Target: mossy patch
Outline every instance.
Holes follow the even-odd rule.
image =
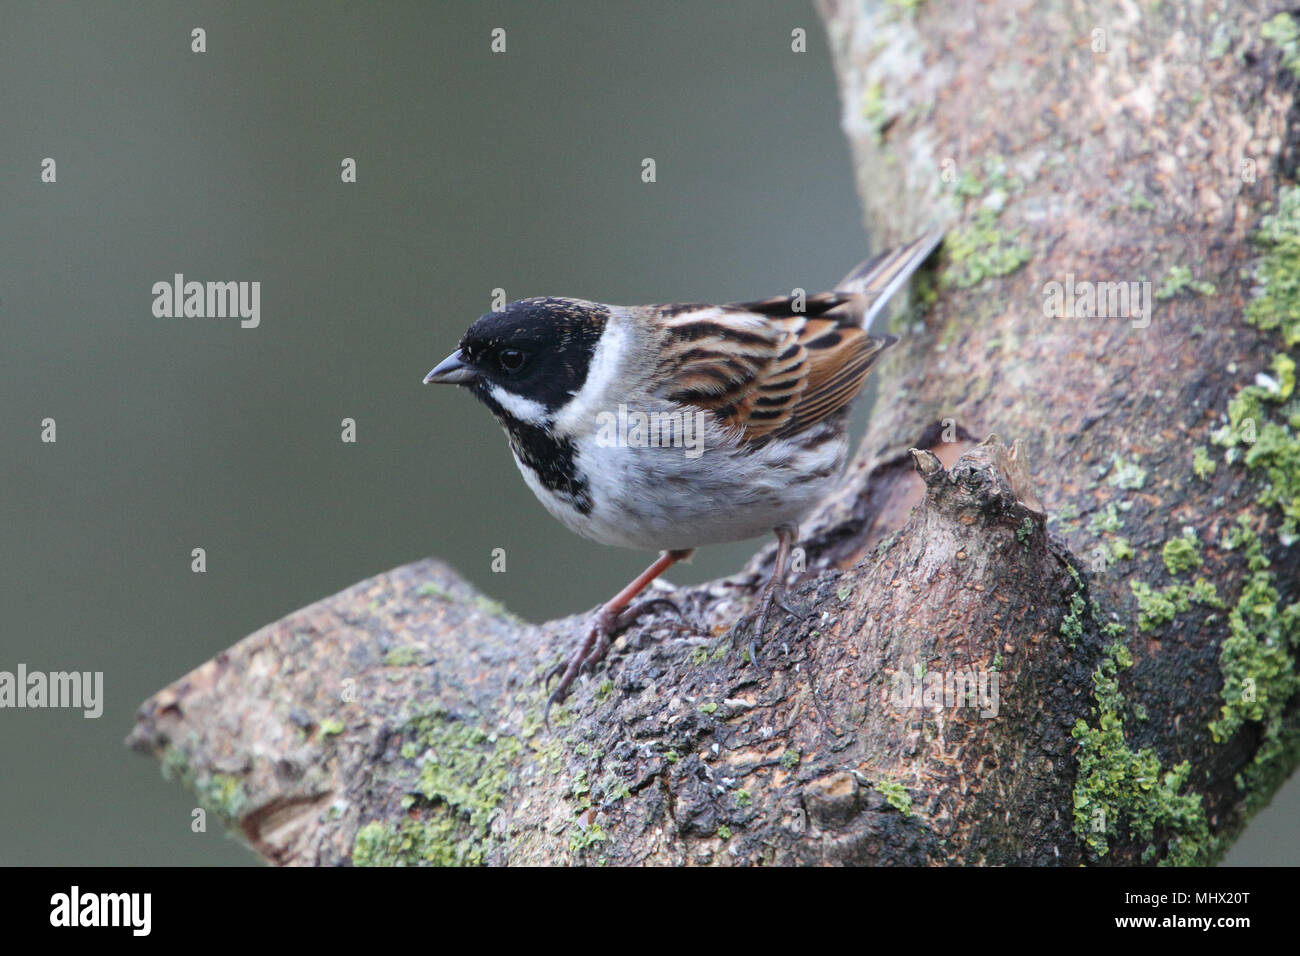
[[[1193,473],[1198,479],[1206,480],[1215,473],[1217,463],[1211,459],[1205,446],[1201,445],[1194,448],[1192,467]]]
[[[423,865],[430,866],[448,866],[461,865],[467,862],[461,853],[458,829],[454,821],[440,814],[428,820],[406,820],[397,826],[376,821],[366,824],[359,829],[354,841],[352,856],[353,865],[361,867],[376,866],[393,867]]]
[[[999,228],[996,224],[1000,214],[986,207],[980,207],[970,222],[953,230],[945,239],[945,251],[949,268],[944,274],[944,279],[959,288],[970,288],[989,278],[1011,274],[1030,260],[1032,253],[1028,246],[1021,242],[1018,233]]]
[[[1148,471],[1140,466],[1139,461],[1135,456],[1131,461],[1116,453],[1112,458],[1110,473],[1107,480],[1110,485],[1125,490],[1139,490],[1145,486]]]
[[[1160,287],[1155,293],[1155,299],[1160,300],[1168,300],[1186,291],[1191,291],[1200,295],[1209,296],[1215,294],[1217,290],[1213,283],[1194,278],[1189,267],[1180,265],[1171,268],[1164,278]]]
[[[883,780],[873,784],[874,789],[883,796],[888,804],[906,817],[910,817],[912,813],[912,799],[905,786],[894,780]]]
[[[1283,350],[1274,355],[1268,373],[1260,372],[1229,401],[1227,411],[1228,422],[1212,434],[1212,442],[1227,449],[1224,457],[1230,464],[1239,460],[1264,479],[1256,500],[1261,505],[1278,508],[1283,518],[1277,538],[1288,547],[1300,538],[1300,399],[1296,395],[1296,357]],[[1264,217],[1253,239],[1264,248],[1255,268],[1256,292],[1246,310],[1245,319],[1263,331],[1278,331],[1285,350],[1300,345],[1300,187],[1288,186],[1280,190],[1278,212]],[[1296,25],[1291,18],[1280,14],[1293,29]]]
[[[1294,75],[1296,79],[1300,79],[1300,28],[1290,14],[1283,12],[1276,15],[1264,23],[1260,29],[1261,38],[1280,48],[1282,55],[1282,65]]]
[[[1119,514],[1120,508],[1116,502],[1109,502],[1106,508],[1095,513],[1090,520],[1090,530],[1094,533],[1100,534],[1105,533],[1117,533],[1122,529],[1123,521]]]
[[[969,289],[988,278],[1011,274],[1031,259],[1032,251],[1021,239],[1020,232],[999,227],[998,222],[1009,198],[1025,188],[1020,177],[1008,171],[1005,161],[999,156],[986,156],[982,164],[982,175],[967,167],[955,178],[952,188],[953,197],[964,212],[967,200],[979,200],[979,204],[966,223],[949,232],[944,243],[946,267],[942,277],[943,283]]]
[[[888,121],[888,113],[886,108],[883,84],[877,81],[870,84],[863,89],[860,102],[861,116],[871,129],[874,141],[878,144],[883,140],[883,133]]]
[[[195,773],[190,765],[187,750],[176,742],[172,742],[162,756],[161,765],[162,776],[167,780],[181,783],[192,791],[203,808],[216,815],[229,826],[234,826],[247,804],[247,793],[240,778],[236,775],[225,773]]]
[[[1076,585],[1076,589],[1070,599],[1069,609],[1063,619],[1058,631],[1065,639],[1069,648],[1073,650],[1084,631],[1087,606],[1084,596],[1084,588],[1082,580],[1073,566],[1068,566],[1068,570]]]
[[[1300,756],[1298,734],[1285,732],[1284,719],[1286,704],[1300,689],[1300,678],[1295,671],[1295,655],[1300,649],[1300,602],[1281,607],[1276,582],[1260,540],[1247,516],[1242,514],[1225,545],[1243,549],[1248,571],[1239,600],[1229,613],[1229,636],[1222,645],[1219,664],[1224,677],[1220,717],[1209,724],[1216,743],[1225,741],[1250,720],[1261,724],[1262,736],[1256,754],[1239,783],[1249,791],[1248,811],[1252,812],[1266,802],[1274,787],[1289,775]]]
[[[1166,771],[1151,747],[1134,752],[1124,740],[1124,698],[1119,689],[1118,672],[1132,666],[1132,657],[1123,642],[1117,639],[1109,645],[1093,678],[1095,727],[1080,718],[1071,733],[1079,745],[1079,770],[1073,796],[1074,831],[1093,857],[1100,860],[1109,853],[1112,841],[1122,836],[1122,824],[1134,840],[1149,843],[1142,856],[1144,863],[1161,854],[1162,865],[1192,865],[1209,863],[1216,854],[1217,842],[1211,839],[1200,793],[1182,793],[1192,772],[1187,760]]]
[[[419,587],[416,592],[417,596],[424,597],[432,597],[449,602],[455,602],[457,597],[441,585],[434,582],[427,582]]]
[[[410,811],[412,818],[397,826],[376,821],[361,827],[354,842],[353,859],[354,865],[475,865],[484,862],[490,820],[507,793],[509,775],[523,747],[515,737],[486,733],[474,718],[465,718],[439,710],[410,717],[399,730],[405,739],[401,754],[417,765],[418,773]]]
[[[1188,611],[1194,603],[1220,608],[1224,605],[1218,596],[1215,586],[1204,578],[1199,578],[1190,585],[1176,583],[1158,591],[1145,582],[1137,580],[1130,580],[1130,589],[1137,599],[1139,609],[1138,624],[1141,632],[1148,632],[1174,620],[1176,614]]]
[[[1263,331],[1278,330],[1287,348],[1300,344],[1300,263],[1300,186],[1287,186],[1280,190],[1278,212],[1263,217],[1253,239],[1264,249],[1256,267],[1256,295],[1246,308],[1246,320]]]
[[[1274,355],[1267,372],[1261,371],[1227,403],[1227,422],[1210,436],[1213,443],[1226,449],[1223,457],[1228,464],[1241,463],[1262,480],[1255,501],[1270,510],[1262,521],[1248,512],[1237,515],[1237,524],[1220,543],[1225,550],[1242,549],[1246,567],[1238,600],[1228,615],[1228,635],[1220,649],[1220,669],[1224,678],[1220,714],[1208,727],[1217,743],[1229,740],[1248,723],[1258,724],[1260,734],[1253,758],[1236,780],[1245,794],[1244,818],[1261,808],[1300,762],[1300,733],[1286,717],[1287,704],[1300,690],[1295,661],[1300,645],[1300,601],[1285,605],[1260,535],[1276,513],[1281,519],[1274,529],[1279,544],[1291,548],[1300,538],[1300,397],[1296,396],[1296,359],[1290,351],[1300,344],[1300,187],[1286,186],[1280,190],[1277,212],[1263,217],[1253,238],[1263,249],[1256,264],[1254,297],[1245,310],[1245,320],[1263,331],[1278,332],[1283,350]],[[1293,17],[1281,13],[1265,24],[1264,36],[1283,47],[1284,61],[1300,78],[1300,32]]]
[[[1240,460],[1249,470],[1261,472],[1264,482],[1255,500],[1262,505],[1279,507],[1283,520],[1277,536],[1287,546],[1300,538],[1300,432],[1300,402],[1295,401],[1295,361],[1286,353],[1278,353],[1271,364],[1272,376],[1261,373],[1254,383],[1244,386],[1228,403],[1228,423],[1215,431],[1210,440],[1228,450],[1224,457],[1231,463]],[[1278,407],[1280,420],[1270,416],[1270,407]]]
[[[384,665],[390,667],[408,667],[421,665],[427,657],[427,652],[421,647],[409,645],[399,645],[389,649],[384,658]]]
[[[1027,515],[1023,520],[1020,526],[1017,527],[1015,534],[1018,542],[1027,547],[1027,541],[1034,531],[1034,521]]]
[[[1162,558],[1170,574],[1176,575],[1200,566],[1202,562],[1194,535],[1185,534],[1181,537],[1173,538],[1166,542],[1162,550]]]

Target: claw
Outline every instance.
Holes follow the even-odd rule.
[[[778,607],[785,611],[790,616],[797,619],[806,619],[809,615],[806,610],[797,610],[790,607],[785,603],[781,596],[773,598],[773,603]]]
[[[779,608],[795,619],[805,619],[808,613],[790,607],[785,603],[784,596],[774,589],[760,594],[758,606],[755,610],[739,619],[732,628],[730,633],[734,641],[738,636],[746,622],[754,621],[754,626],[747,643],[750,662],[765,677],[770,677],[769,673],[760,662],[757,655],[757,642],[765,634],[772,606]]]
[[[631,626],[638,618],[661,607],[670,610],[680,619],[684,619],[685,616],[678,605],[672,600],[666,597],[656,597],[641,601],[627,608],[619,614],[613,626],[612,633],[616,635]]]

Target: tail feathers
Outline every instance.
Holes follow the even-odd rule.
[[[836,291],[861,297],[863,301],[861,327],[869,329],[874,319],[942,241],[944,233],[938,229],[931,229],[911,242],[863,262],[849,273],[837,286]]]

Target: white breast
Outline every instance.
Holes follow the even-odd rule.
[[[699,457],[690,457],[684,447],[645,447],[599,444],[593,436],[577,441],[576,464],[588,483],[593,506],[586,516],[546,489],[528,467],[519,464],[527,484],[553,515],[572,531],[603,544],[645,550],[683,549],[747,539],[769,532],[779,524],[796,524],[831,492],[840,478],[848,445],[841,431],[830,425],[809,430],[807,443],[773,443],[754,451],[743,451],[728,432],[707,419]]]

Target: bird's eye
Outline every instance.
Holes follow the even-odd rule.
[[[523,366],[525,362],[525,355],[521,350],[515,349],[505,349],[499,354],[498,361],[500,366],[505,372],[513,374],[519,371]]]

